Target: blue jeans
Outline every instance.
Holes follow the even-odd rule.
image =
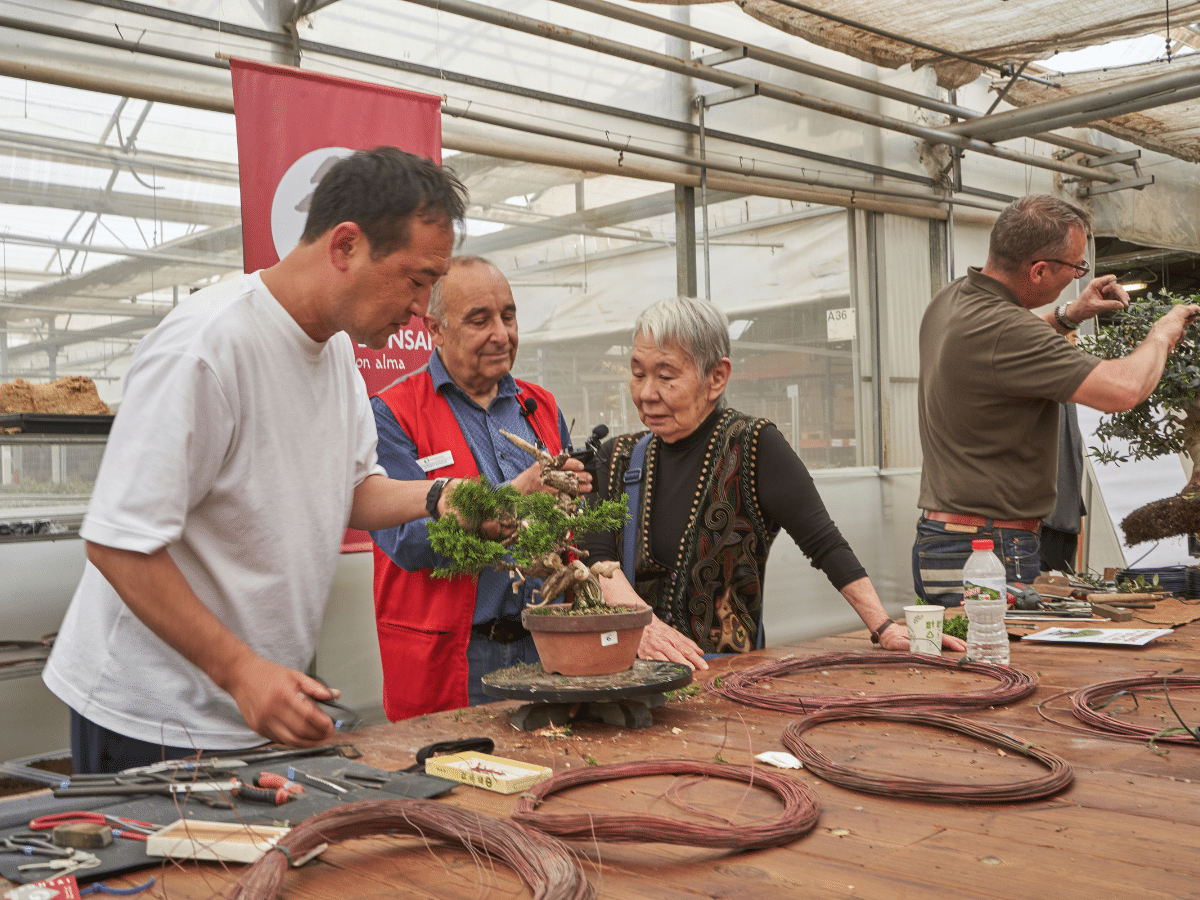
[[[70,729],[73,769],[76,774],[108,774],[118,772],[130,767],[151,765],[164,760],[180,759],[200,753],[197,749],[176,747],[146,742],[119,734],[95,723],[71,709],[70,714]]]
[[[962,604],[962,570],[972,551],[970,542],[975,539],[992,539],[996,553],[1004,564],[1008,582],[1032,583],[1040,572],[1039,539],[1036,533],[1024,530],[966,526],[950,526],[956,530],[948,530],[948,524],[921,518],[917,524],[917,536],[912,553],[913,582],[916,594],[929,603],[951,608]],[[968,527],[975,527],[974,533],[957,530]]]
[[[494,702],[499,699],[483,693],[481,680],[483,676],[495,671],[513,666],[519,663],[533,664],[541,661],[531,636],[509,643],[503,643],[490,640],[487,636],[472,633],[467,649],[468,673],[468,702],[471,706]]]

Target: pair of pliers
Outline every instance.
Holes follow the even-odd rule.
[[[9,852],[15,852],[30,856],[44,856],[60,859],[70,859],[74,854],[74,850],[59,847],[35,834],[29,833],[16,833],[0,840],[0,853]]]
[[[132,840],[147,841],[147,836],[162,827],[152,823],[106,815],[98,812],[70,811],[46,815],[33,819],[28,826],[31,831],[46,831],[65,824],[98,824],[107,825],[112,828],[114,837],[122,837]]]

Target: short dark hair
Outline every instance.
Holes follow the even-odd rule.
[[[429,224],[443,223],[450,231],[463,223],[468,191],[451,170],[426,159],[390,146],[381,146],[370,150],[360,150],[331,166],[314,191],[301,242],[311,243],[341,222],[351,221],[358,225],[370,244],[372,259],[386,256],[406,246],[410,236],[410,222],[415,218]]]
[[[1091,231],[1091,216],[1089,212],[1050,195],[1031,195],[1014,200],[1000,214],[991,232],[989,247],[989,262],[997,267],[1011,272],[1034,259],[1059,257],[1069,246],[1072,228],[1078,228],[1086,235]]]

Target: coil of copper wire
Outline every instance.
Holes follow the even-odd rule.
[[[628,843],[657,842],[741,850],[764,848],[792,842],[812,829],[819,816],[819,800],[809,787],[790,776],[756,767],[682,759],[665,759],[613,764],[563,772],[531,788],[520,797],[512,815],[514,820],[560,838]],[[721,827],[650,815],[549,814],[536,809],[543,799],[559,791],[580,785],[650,775],[696,776],[736,780],[774,792],[783,800],[784,809],[776,819],[767,822],[734,825],[727,822]]]
[[[805,715],[820,709],[911,708],[930,710],[948,710],[978,708],[1009,703],[1029,695],[1036,689],[1038,681],[1034,675],[1014,667],[900,652],[875,651],[868,653],[836,653],[804,658],[789,656],[769,661],[724,675],[705,684],[707,691],[750,706]],[[888,667],[930,667],[980,675],[995,679],[998,684],[987,689],[949,693],[897,693],[862,696],[794,694],[770,689],[774,679],[803,672],[833,668],[863,666],[871,668]]]
[[[991,727],[953,716],[927,712],[871,709],[832,709],[817,712],[789,724],[781,736],[786,747],[813,773],[830,782],[847,789],[899,798],[927,800],[985,802],[1008,802],[1035,799],[1055,794],[1073,781],[1073,771],[1069,764],[1056,755],[1016,740]],[[940,728],[964,734],[1002,749],[1034,759],[1049,768],[1049,772],[1037,778],[1006,783],[979,783],[977,778],[965,784],[892,775],[878,775],[836,764],[801,738],[804,732],[825,723],[853,719],[880,720]]]
[[[1179,675],[1137,677],[1096,683],[1078,689],[1072,697],[1072,712],[1080,722],[1113,734],[1142,740],[1147,739],[1177,743],[1200,743],[1200,729],[1195,722],[1190,726],[1180,719],[1179,726],[1149,727],[1122,720],[1103,710],[1119,695],[1129,694],[1136,704],[1138,694],[1163,692],[1169,702],[1171,692],[1192,691],[1200,688],[1200,677]]]
[[[474,855],[485,855],[504,861],[520,875],[531,888],[535,900],[593,900],[596,892],[565,845],[547,834],[507,821],[433,801],[395,799],[358,801],[344,804],[316,815],[296,826],[242,876],[228,896],[228,900],[275,900],[285,873],[291,862],[300,859],[324,843],[358,837],[394,833],[440,838],[450,843],[465,846]]]

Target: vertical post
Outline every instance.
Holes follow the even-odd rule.
[[[56,337],[56,321],[53,317],[47,320],[48,328],[48,332],[51,338],[50,346],[47,350],[49,379],[57,379],[57,373],[56,366],[57,362],[58,348],[52,339]]]
[[[872,364],[874,371],[874,420],[876,424],[875,439],[875,467],[880,471],[887,465],[884,453],[885,438],[884,431],[886,424],[883,415],[883,356],[881,330],[882,325],[880,278],[881,274],[880,245],[878,230],[880,214],[869,211],[866,215],[866,242],[867,246],[868,300],[873,333]]]
[[[676,274],[677,294],[692,297],[697,296],[696,232],[695,221],[695,187],[680,185],[675,185],[675,232]]]

